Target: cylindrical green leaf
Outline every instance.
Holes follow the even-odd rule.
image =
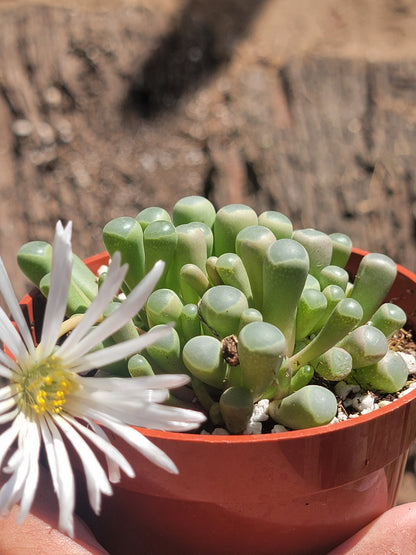
[[[310,262],[310,273],[319,279],[319,275],[322,269],[330,264],[332,255],[332,242],[328,235],[317,230],[308,228],[308,229],[295,230],[293,233],[292,238],[302,244],[308,253]]]
[[[217,212],[213,228],[214,236],[214,252],[216,256],[229,252],[235,252],[235,240],[238,233],[247,226],[253,225],[257,225],[258,221],[257,215],[253,209],[243,204],[231,204],[223,207]]]
[[[347,377],[351,373],[353,365],[352,358],[349,352],[337,346],[335,346],[324,353],[313,362],[313,366],[317,374],[318,374],[323,378],[330,381],[340,381]]]
[[[353,370],[353,376],[363,389],[375,391],[380,391],[386,393],[395,393],[404,387],[408,378],[408,369],[406,363],[400,354],[389,350],[384,357],[375,364],[359,369]]]
[[[222,343],[216,338],[209,336],[197,336],[190,339],[184,346],[182,355],[184,363],[191,374],[203,382],[219,389],[223,389],[225,381],[225,377],[227,369],[227,364],[223,358]]]
[[[276,211],[266,211],[259,215],[258,220],[258,224],[266,227],[272,231],[276,239],[288,238],[292,238],[293,228],[292,223],[288,217]]]
[[[295,322],[297,306],[305,284],[309,268],[309,259],[305,248],[299,243],[291,239],[279,239],[270,246],[265,256],[263,270],[263,305],[262,312],[264,321],[271,323],[280,329],[286,338],[288,354],[292,352],[295,339]]]
[[[327,388],[317,385],[308,385],[297,391],[296,391],[280,401],[273,401],[269,406],[269,414],[275,421],[291,429],[301,429],[324,425],[330,423],[337,413],[337,400],[334,394]]]
[[[228,431],[233,434],[242,434],[246,428],[252,414],[254,406],[250,392],[243,388],[237,387],[230,387],[222,393],[219,401],[221,413]]]
[[[342,288],[337,285],[328,285],[322,292],[326,298],[327,302],[326,308],[322,316],[315,325],[312,331],[316,334],[320,331],[327,321],[330,315],[336,306],[341,300],[345,298],[345,294]]]
[[[213,286],[225,284],[224,283],[220,277],[216,269],[216,264],[219,258],[215,256],[211,256],[207,259],[206,264],[206,271],[211,284],[213,285]]]
[[[145,273],[149,272],[158,260],[163,260],[165,264],[163,275],[156,286],[161,287],[165,286],[167,274],[172,263],[175,255],[177,243],[177,237],[175,228],[172,223],[162,220],[159,220],[149,223],[145,229],[143,235],[143,239],[145,254]]]
[[[248,308],[241,313],[239,325],[238,332],[239,333],[243,327],[252,322],[259,322],[263,321],[263,318],[261,312],[256,309],[252,308]]]
[[[353,368],[360,368],[375,363],[384,357],[388,349],[388,343],[384,334],[378,329],[372,326],[366,325],[362,325],[352,331],[342,340],[337,345],[350,353],[352,357]]]
[[[186,303],[192,302],[194,303],[199,301],[199,300],[210,286],[207,276],[202,271],[199,267],[194,264],[185,264],[180,271],[180,286],[183,298]]]
[[[308,385],[314,376],[314,370],[312,366],[308,364],[301,367],[296,373],[292,374],[291,382],[290,387],[290,391],[291,393],[300,389]]]
[[[153,222],[158,221],[162,221],[171,222],[171,218],[168,212],[164,209],[160,207],[149,207],[144,209],[137,214],[136,219],[140,224],[144,232],[147,226]]]
[[[207,250],[205,235],[201,228],[190,223],[191,224],[183,224],[176,227],[177,243],[174,260],[168,273],[166,282],[168,286],[178,292],[180,289],[180,279],[179,279],[181,267],[188,263],[197,265],[204,273],[206,272]]]
[[[175,226],[192,222],[201,222],[205,224],[210,228],[212,227],[215,220],[216,212],[214,207],[209,200],[201,196],[188,196],[178,200],[173,209],[172,218],[173,216],[173,222]]]
[[[243,327],[238,336],[238,347],[239,365],[234,367],[230,368],[230,384],[243,387],[249,390],[255,400],[261,397],[264,392],[271,384],[282,363],[286,350],[286,344],[285,339],[280,330],[271,324],[264,322],[252,322]]]
[[[217,273],[223,283],[234,287],[243,292],[250,305],[252,301],[252,292],[248,274],[241,258],[236,253],[225,253],[218,257],[215,267]]]
[[[329,236],[333,244],[333,248],[331,260],[330,264],[345,268],[351,253],[352,249],[352,242],[350,238],[346,235],[342,233],[335,232],[330,234]]]
[[[71,281],[68,293],[66,313],[66,316],[69,317],[75,314],[82,314],[87,310],[91,303],[91,301],[77,285],[72,281]],[[40,282],[38,286],[43,295],[46,297],[48,296],[50,287],[50,280],[51,274],[49,273],[44,275]]]
[[[177,332],[174,328],[170,328],[168,333],[147,348],[145,354],[151,364],[152,368],[160,373],[188,373],[188,372],[182,360],[181,346],[179,336]],[[154,330],[160,326],[154,326]]]
[[[252,303],[254,308],[261,309],[263,300],[263,264],[266,253],[268,249],[276,240],[274,235],[268,228],[258,225],[255,225],[246,227],[238,233],[235,242],[235,250],[237,254],[241,259],[245,267],[250,282],[253,299]]]
[[[136,354],[131,357],[128,362],[128,371],[132,377],[136,377],[154,375],[153,369],[150,364],[144,356],[140,354]]]
[[[52,255],[53,248],[49,243],[42,241],[32,241],[25,244],[18,250],[17,261],[20,268],[27,277],[38,287],[42,278],[51,271]]]
[[[392,303],[383,303],[373,315],[369,324],[379,329],[388,339],[405,325],[407,318],[406,314],[402,308]]]
[[[323,268],[320,273],[318,277],[320,285],[322,290],[329,285],[336,285],[340,287],[345,291],[349,280],[349,276],[347,270],[338,266],[330,265]]]
[[[382,303],[394,282],[397,272],[397,268],[392,259],[385,255],[377,253],[369,253],[362,258],[354,282],[350,297],[358,301],[363,306],[363,314],[362,323],[367,322]]]
[[[147,301],[146,306],[146,311],[148,322],[150,327],[161,324],[166,324],[172,322],[178,322],[182,313],[183,305],[177,294],[173,291],[167,288],[163,288],[152,292]]]
[[[203,319],[221,338],[237,333],[242,312],[248,308],[248,303],[246,298],[241,291],[231,286],[225,285],[220,285],[209,289],[203,296],[200,303],[200,312]]]
[[[294,354],[290,360],[294,370],[310,362],[335,345],[353,329],[361,321],[362,315],[362,309],[359,303],[353,299],[342,299],[336,306],[324,326],[311,342],[306,345],[302,350]]]
[[[297,309],[296,318],[296,342],[308,336],[322,317],[325,312],[327,305],[327,298],[322,292],[314,289],[304,289],[300,298]]]
[[[180,337],[183,343],[186,343],[190,339],[196,336],[201,334],[201,322],[198,314],[198,310],[197,305],[193,303],[190,303],[183,306],[182,311],[180,317],[180,326],[181,332]]]
[[[104,226],[103,233],[103,240],[108,253],[112,256],[116,251],[120,251],[122,263],[127,263],[129,266],[124,282],[131,291],[142,279],[145,273],[145,259],[143,241],[143,233],[140,223],[133,218],[127,217],[120,217],[110,221]]]

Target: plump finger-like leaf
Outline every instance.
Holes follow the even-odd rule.
[[[196,336],[188,341],[184,346],[182,355],[184,363],[191,374],[203,382],[219,389],[223,389],[227,368],[227,364],[223,358],[222,343],[216,338],[209,336]]]
[[[328,235],[317,230],[308,228],[308,229],[295,230],[293,233],[292,238],[302,244],[308,253],[310,262],[310,273],[319,279],[319,275],[322,269],[330,264],[332,255],[332,242]]]
[[[162,221],[171,222],[171,218],[168,212],[164,209],[160,207],[149,207],[142,210],[137,214],[136,219],[140,224],[144,232],[148,225],[156,221]]]
[[[347,377],[351,373],[353,366],[353,361],[349,352],[339,347],[335,346],[324,353],[313,362],[314,371],[323,378],[330,381],[340,381]]]
[[[307,278],[309,267],[309,258],[305,248],[299,243],[291,239],[279,239],[270,246],[265,256],[263,270],[263,304],[262,311],[264,321],[271,323],[280,329],[286,338],[288,353],[292,352],[295,339],[295,317],[298,303]]]
[[[128,362],[128,371],[132,377],[137,377],[141,376],[154,375],[153,369],[148,361],[144,356],[140,354],[136,354],[131,357]]]
[[[154,265],[158,260],[162,260],[166,263],[163,274],[156,287],[164,287],[166,282],[166,277],[175,255],[177,244],[177,236],[175,228],[172,223],[164,220],[157,220],[147,225],[143,233],[143,240],[145,255],[145,273],[149,272]]]
[[[308,385],[279,401],[273,401],[269,406],[269,414],[273,420],[280,424],[292,429],[301,429],[324,425],[329,423],[335,416],[337,412],[337,400],[334,394],[327,388],[317,385]]]
[[[325,312],[327,305],[327,298],[322,292],[314,289],[304,289],[299,301],[296,314],[296,342],[306,337],[310,334],[322,317]]]
[[[363,308],[363,314],[362,323],[367,322],[382,303],[391,287],[394,282],[397,272],[397,268],[392,259],[385,255],[377,253],[369,253],[362,258],[349,296],[359,302]]]
[[[352,358],[352,362],[353,368],[360,368],[375,363],[384,357],[388,349],[388,343],[386,337],[380,330],[375,327],[366,325],[362,325],[352,331],[342,340],[337,345],[349,352]]]
[[[388,339],[390,337],[404,326],[407,320],[407,316],[403,309],[392,303],[383,303],[373,315],[369,323],[371,325],[379,329]]]
[[[359,369],[353,370],[353,376],[363,389],[375,391],[380,391],[386,393],[394,393],[403,388],[406,383],[408,376],[408,369],[406,363],[400,354],[389,350],[384,357],[375,364]]]
[[[333,248],[331,260],[330,264],[344,268],[347,263],[351,253],[352,249],[352,242],[350,238],[346,235],[342,233],[337,232],[329,234],[329,236],[333,244]]]
[[[131,291],[143,278],[145,273],[145,258],[143,240],[143,232],[140,224],[136,219],[129,217],[120,217],[112,220],[105,225],[103,229],[103,240],[108,253],[112,256],[116,251],[120,252],[122,263],[128,263],[128,270],[124,281]]]
[[[225,253],[217,258],[215,268],[218,275],[223,283],[237,288],[244,293],[250,305],[252,302],[252,291],[248,274],[241,258],[235,253]]]
[[[214,237],[214,252],[216,256],[229,252],[235,252],[235,240],[238,233],[247,226],[258,224],[258,220],[257,215],[253,209],[243,204],[231,204],[221,208],[217,213],[213,227]]]
[[[230,387],[222,393],[219,403],[222,416],[224,420],[227,429],[233,434],[241,434],[245,429],[252,414],[254,405],[250,392],[243,388],[237,387]]]
[[[261,309],[263,300],[263,263],[266,252],[272,243],[276,240],[274,234],[266,227],[258,225],[254,225],[246,227],[238,233],[235,242],[235,251],[240,257],[244,264],[249,280],[253,297],[252,304],[253,308]]]
[[[182,360],[181,344],[178,333],[174,328],[170,328],[168,333],[151,345],[146,348],[145,354],[155,372],[164,373],[188,373],[187,369]],[[157,325],[151,329],[156,329],[161,326]]]
[[[300,367],[310,362],[338,343],[344,337],[361,321],[363,311],[359,303],[353,299],[342,299],[335,307],[324,326],[311,342],[306,345],[303,349],[293,355],[290,360],[295,370]]]
[[[210,288],[203,296],[200,303],[200,312],[203,319],[208,325],[213,330],[222,338],[237,333],[242,312],[248,308],[248,303],[244,294],[239,290],[234,287],[226,285],[222,285]]]
[[[266,211],[259,215],[258,220],[258,224],[266,227],[270,229],[273,233],[277,239],[286,238],[291,238],[293,231],[293,227],[292,223],[288,217],[276,211]]]
[[[245,388],[250,391],[254,399],[258,399],[271,384],[280,367],[285,355],[286,347],[285,339],[281,331],[271,324],[264,322],[252,322],[243,327],[238,336],[238,349],[239,365],[234,367],[230,368],[230,384],[237,385]]]
[[[172,322],[178,322],[183,309],[183,305],[178,295],[170,289],[162,288],[152,292],[147,301],[146,306],[146,313],[149,325],[151,327],[162,324],[166,324]]]
[[[195,195],[184,197],[177,201],[172,211],[173,222],[175,226],[192,222],[201,222],[205,224],[210,228],[212,227],[215,220],[216,212],[214,207],[210,201],[204,197]]]

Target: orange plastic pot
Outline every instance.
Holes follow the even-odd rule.
[[[202,555],[323,554],[343,541],[379,515],[394,505],[403,474],[409,445],[416,439],[416,390],[389,405],[367,415],[345,422],[313,429],[258,436],[211,436],[140,430],[152,441],[160,447],[174,460],[180,471],[180,475],[171,475],[151,464],[116,436],[112,438],[116,447],[123,451],[136,470],[136,480],[124,479],[114,487],[114,496],[104,499],[101,517],[94,518],[84,512],[98,539],[114,555],[126,555],[136,553],[163,555]],[[407,311],[409,325],[416,329],[416,275],[399,266],[397,279],[388,297]],[[347,269],[354,275],[364,251],[354,250]],[[106,259],[104,254],[86,260],[94,271]],[[36,317],[30,297],[23,300],[30,318]]]

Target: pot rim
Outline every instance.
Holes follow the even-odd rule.
[[[241,444],[260,443],[274,441],[289,441],[302,438],[309,438],[326,435],[357,426],[364,425],[373,420],[387,415],[406,406],[416,399],[416,388],[402,397],[396,399],[386,406],[377,409],[367,414],[358,416],[344,421],[311,428],[276,433],[243,435],[221,435],[201,434],[185,432],[172,432],[133,426],[147,437],[186,442],[211,443],[227,444],[228,443]],[[103,264],[103,258],[108,255],[105,251],[84,259],[85,263],[96,268]],[[416,274],[397,263],[397,271],[416,284]],[[369,251],[353,247],[352,252],[364,257]],[[28,294],[21,299],[22,304],[30,302],[33,298]]]

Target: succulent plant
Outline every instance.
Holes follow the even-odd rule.
[[[264,398],[270,399],[269,417],[292,430],[330,423],[338,410],[333,384],[342,380],[377,392],[392,393],[404,387],[408,374],[404,359],[389,349],[388,338],[406,323],[406,315],[401,308],[384,300],[396,276],[396,264],[385,255],[372,253],[364,256],[353,281],[345,269],[352,247],[350,239],[342,233],[326,234],[313,229],[295,230],[287,217],[273,210],[258,215],[252,208],[239,204],[228,205],[216,211],[208,199],[191,195],[176,202],[171,216],[163,208],[153,207],[141,211],[136,218],[122,217],[110,221],[103,229],[103,240],[110,257],[118,250],[129,269],[122,289],[129,292],[158,259],[165,260],[165,271],[142,312],[119,332],[124,338],[169,322],[175,323],[169,334],[142,353],[116,366],[100,368],[99,373],[133,376],[183,371],[191,376],[191,383],[200,405],[209,414],[214,425],[223,425],[232,433],[243,433],[251,416],[255,403]],[[51,256],[51,245],[37,241],[25,245],[18,253],[18,263],[29,278],[47,295]],[[97,293],[97,279],[79,260],[75,259],[67,317],[82,313]],[[172,398],[170,402],[185,403],[182,391],[179,399]],[[115,343],[119,338],[111,337],[106,341]]]

